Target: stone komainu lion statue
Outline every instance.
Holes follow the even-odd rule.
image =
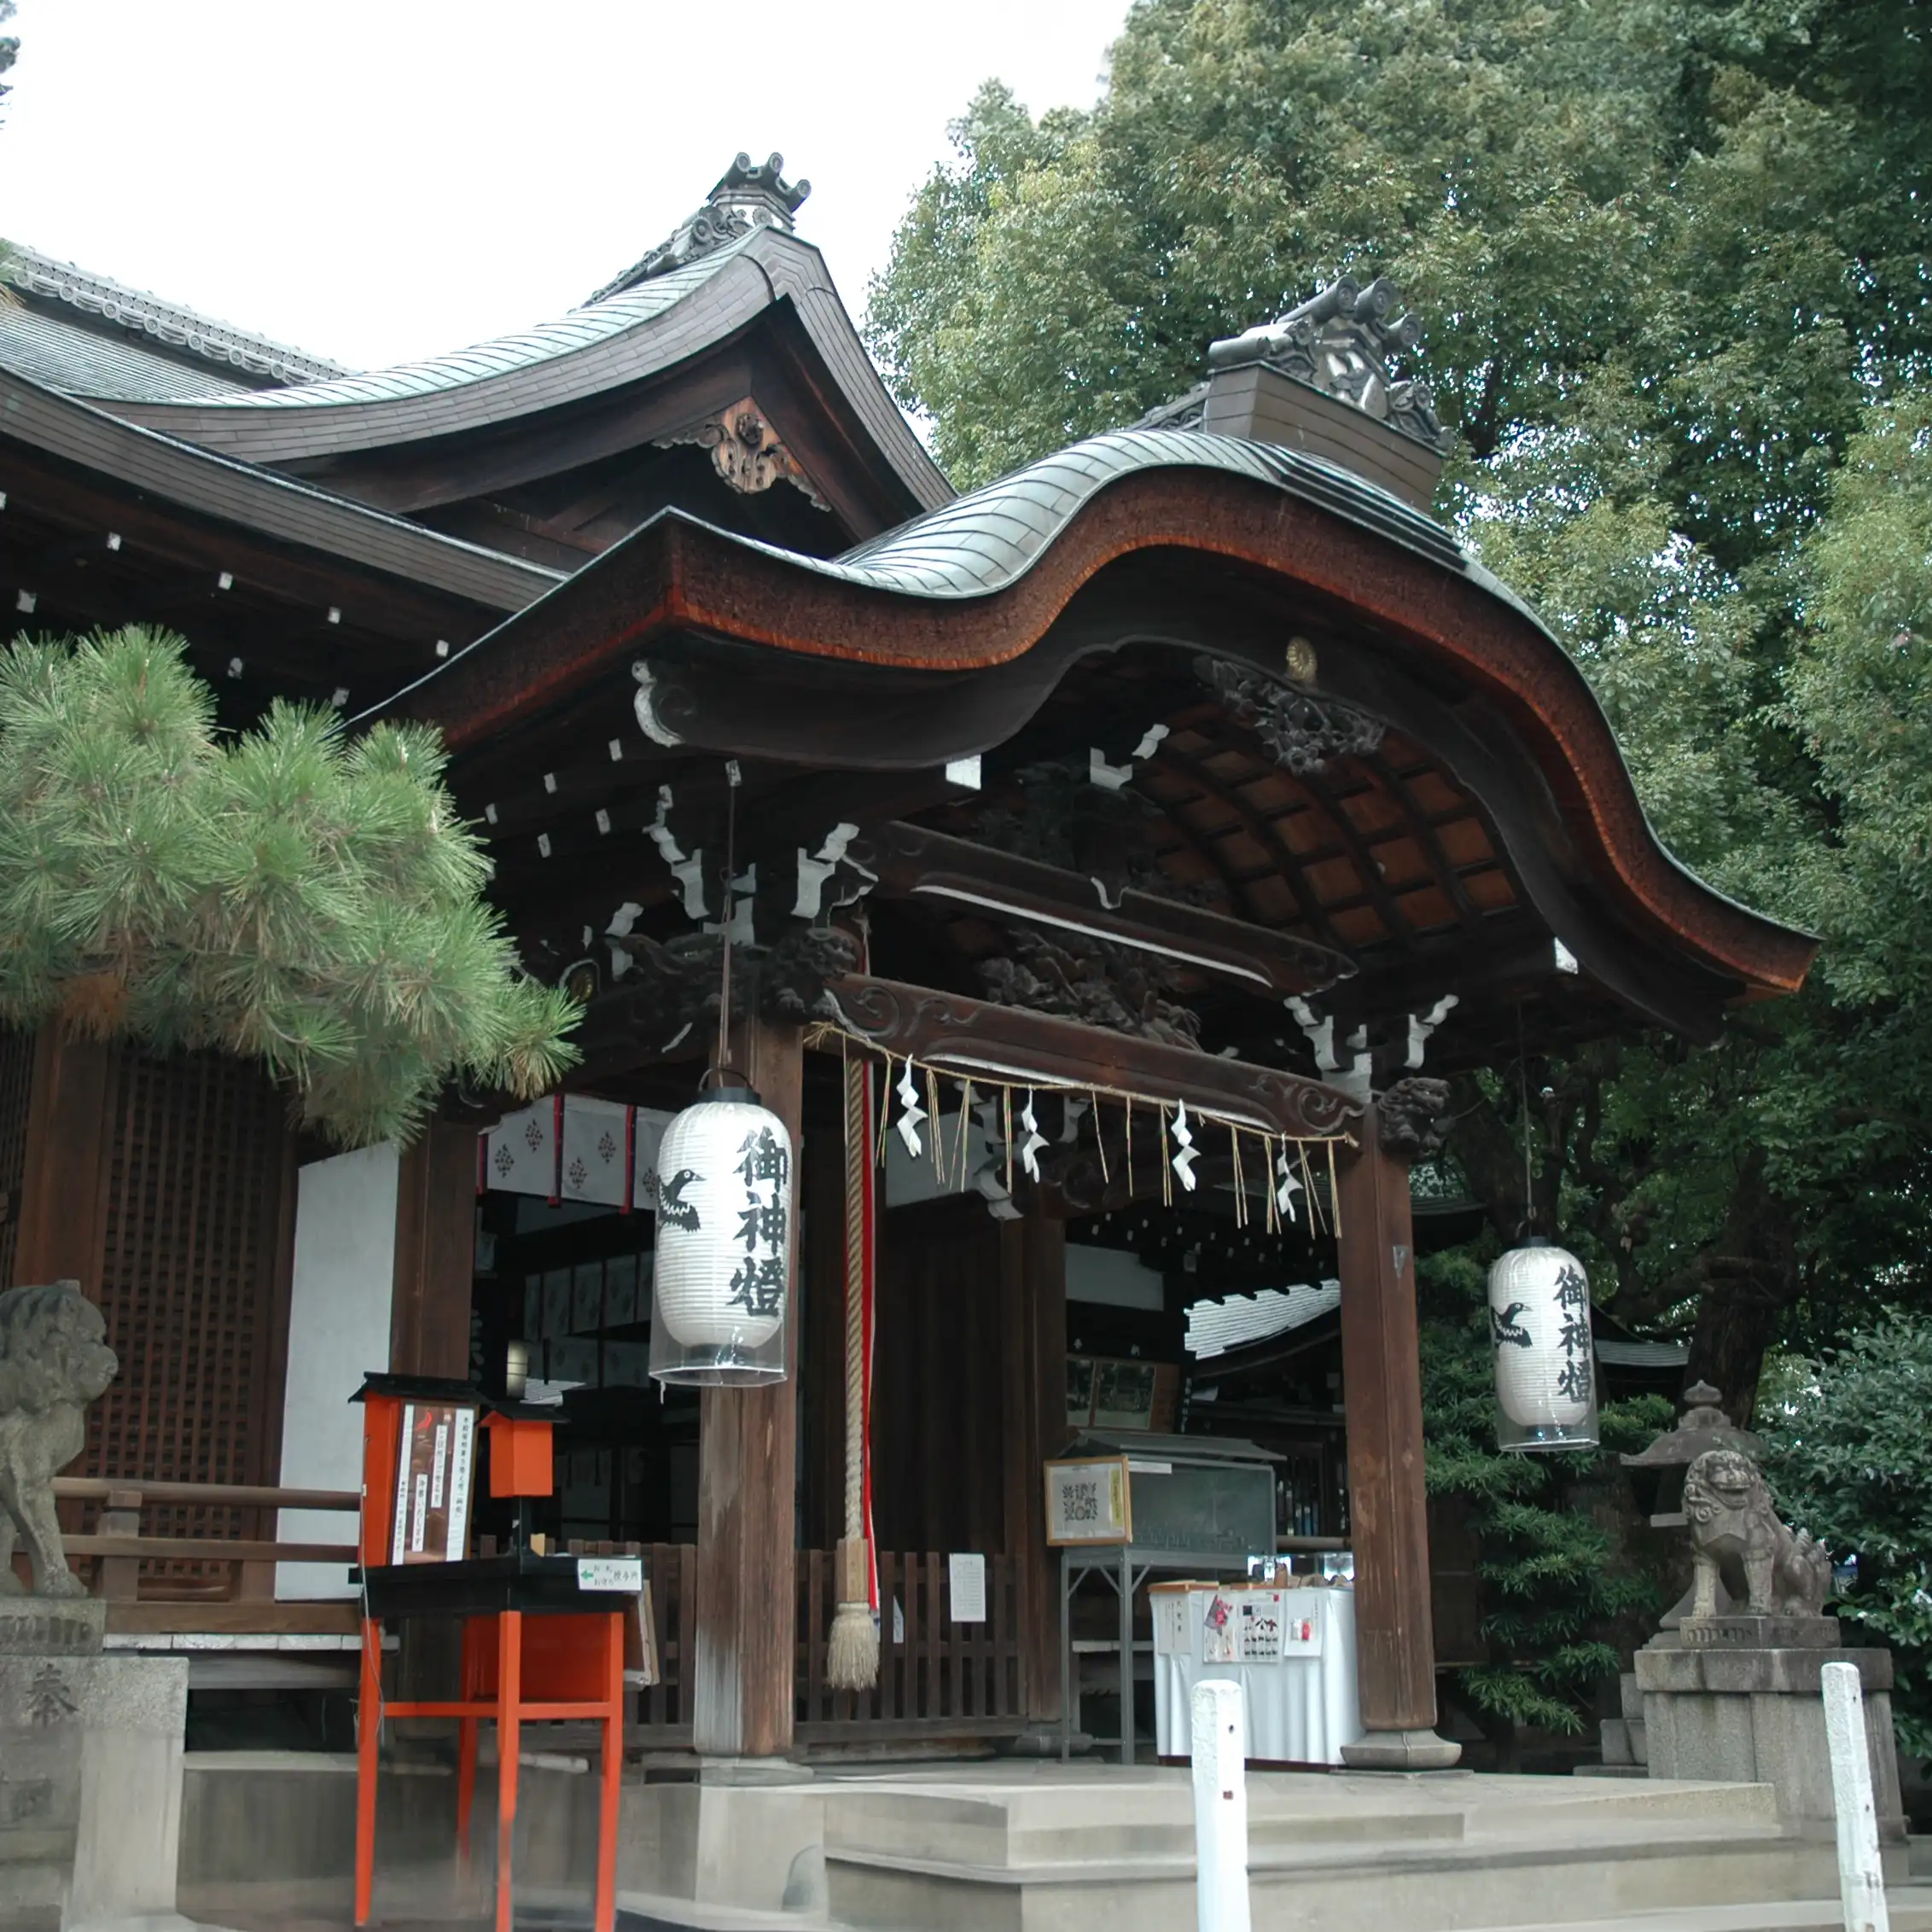
[[[17,1594],[20,1587],[11,1567],[16,1539],[24,1544],[32,1570],[35,1594],[50,1597],[84,1597],[87,1589],[66,1562],[51,1487],[54,1475],[80,1453],[85,1444],[85,1407],[104,1392],[119,1369],[116,1355],[103,1343],[104,1324],[100,1310],[83,1296],[76,1282],[64,1281],[48,1285],[20,1286],[0,1295],[0,1593]]]
[[[1830,1555],[1806,1533],[1793,1533],[1777,1516],[1763,1476],[1750,1458],[1735,1449],[1714,1449],[1702,1453],[1690,1466],[1683,1492],[1694,1560],[1694,1598],[1688,1617],[1708,1617],[1717,1615],[1717,1585],[1720,1580],[1739,1609],[1750,1615],[1820,1615],[1832,1581]]]

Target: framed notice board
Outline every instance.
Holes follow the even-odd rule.
[[[1047,1543],[1052,1546],[1123,1545],[1132,1540],[1132,1529],[1127,1458],[1124,1456],[1051,1462],[1045,1464]]]

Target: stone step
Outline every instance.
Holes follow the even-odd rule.
[[[1826,1895],[1836,1876],[1831,1847],[1764,1827],[1718,1832],[1656,1825],[1572,1840],[1452,1842],[1250,1848],[1250,1885],[1256,1922],[1321,1925],[1325,1932],[1384,1932],[1390,1924],[1427,1926],[1434,1932],[1584,1924],[1626,1914],[1748,1903],[1778,1904]],[[835,1923],[887,1932],[911,1924],[946,1932],[1079,1932],[1104,1922],[1111,1932],[1167,1932],[1192,1917],[1195,1871],[1191,1853],[998,1865],[828,1848],[829,1912]]]
[[[1830,1898],[1780,1903],[1719,1905],[1653,1912],[1633,1912],[1615,1918],[1564,1924],[1562,1932],[1843,1932],[1843,1917],[1840,1900],[1835,1894]],[[1894,1932],[1932,1932],[1932,1887],[1908,1884],[1887,1888],[1888,1913]],[[1482,1929],[1482,1932],[1533,1932],[1527,1927]]]
[[[1249,1843],[1256,1859],[1310,1853],[1318,1859],[1337,1847],[1375,1848],[1376,1853],[1462,1842],[1502,1845],[1528,1833],[1574,1844],[1622,1834],[1673,1839],[1686,1833],[1762,1834],[1778,1830],[1774,1795],[1767,1786],[1538,1779],[1337,1776],[1252,1776],[1248,1785]],[[1191,1798],[1186,1780],[1167,1774],[1154,1778],[981,1786],[961,1784],[870,1789],[858,1782],[828,1789],[823,1836],[827,1853],[1010,1868],[1109,1859],[1192,1859],[1194,1842]]]
[[[620,1889],[617,1900],[617,1932],[842,1932],[821,1915],[768,1910]]]

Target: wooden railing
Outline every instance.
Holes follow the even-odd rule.
[[[356,1493],[258,1486],[57,1476],[52,1484],[56,1502],[83,1506],[95,1519],[91,1530],[63,1533],[63,1543],[70,1562],[91,1564],[93,1593],[113,1603],[189,1594],[227,1602],[272,1601],[278,1562],[310,1562],[353,1565],[358,1554],[352,1541],[337,1544],[305,1543],[260,1537],[144,1533],[143,1512],[164,1509],[177,1513],[268,1516],[287,1508],[356,1516],[361,1500]],[[203,1574],[198,1578],[154,1571],[154,1566],[195,1565]],[[189,1592],[179,1587],[183,1582],[202,1586]]]

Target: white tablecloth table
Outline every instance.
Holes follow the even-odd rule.
[[[1157,1749],[1161,1757],[1186,1759],[1190,1752],[1191,1693],[1196,1684],[1208,1678],[1236,1681],[1244,1689],[1248,1760],[1273,1763],[1340,1764],[1342,1747],[1363,1736],[1359,1708],[1354,1594],[1350,1588],[1320,1586],[1287,1589],[1231,1584],[1219,1586],[1153,1586]],[[1210,1630],[1210,1610],[1218,1597],[1228,1609],[1237,1655],[1231,1661],[1213,1653],[1230,1645]],[[1271,1621],[1286,1630],[1280,1656],[1262,1659]]]

